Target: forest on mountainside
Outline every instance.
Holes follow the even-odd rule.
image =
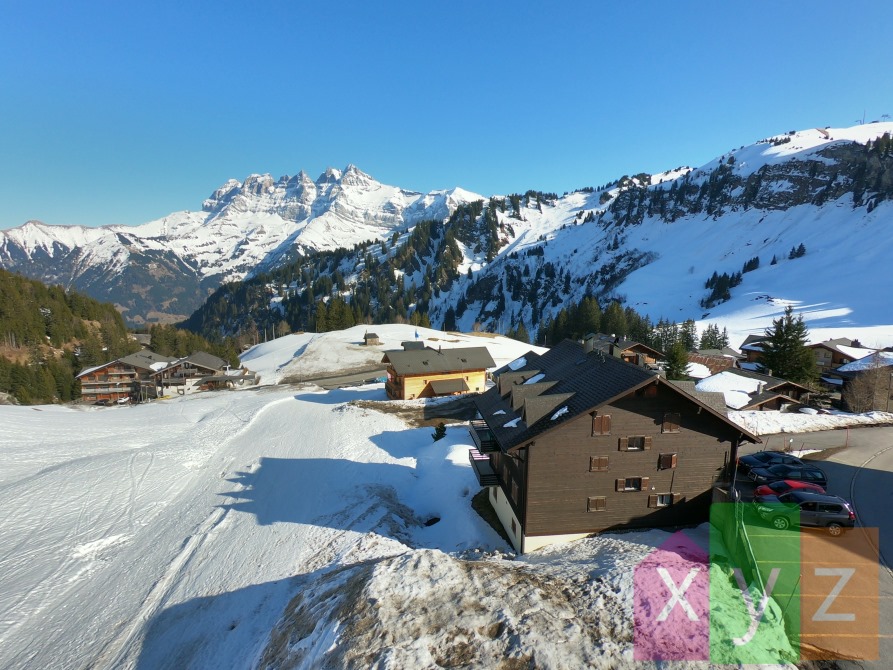
[[[21,404],[69,402],[80,398],[80,388],[76,376],[81,370],[117,359],[140,350],[141,346],[129,333],[121,315],[112,304],[100,302],[74,291],[67,291],[60,286],[46,286],[40,282],[0,269],[0,393],[7,394]],[[197,350],[205,351],[225,359],[233,366],[238,366],[238,351],[234,340],[222,340],[213,343],[194,333],[159,324],[150,328],[154,351],[166,356],[185,356]]]

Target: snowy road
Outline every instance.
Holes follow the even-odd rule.
[[[432,445],[427,432],[407,430],[400,420],[343,404],[349,399],[383,397],[381,387],[323,393],[268,390],[200,395],[129,408],[0,407],[0,449],[5,461],[0,488],[0,668],[251,667],[297,584],[297,576],[320,569],[360,545],[368,552],[379,536],[364,533],[380,527],[393,528],[392,537],[416,519],[404,504],[419,480],[413,446],[423,440]],[[401,545],[381,537],[382,552],[399,553]],[[454,466],[457,483],[471,473]],[[438,547],[440,535],[431,535],[427,544]]]

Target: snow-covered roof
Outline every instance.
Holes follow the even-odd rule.
[[[725,398],[727,406],[735,409],[739,409],[748,405],[752,401],[751,394],[759,391],[766,384],[758,380],[741,376],[728,371],[724,371],[701,380],[695,385],[696,390],[704,392],[722,392]]]
[[[867,370],[873,367],[884,367],[893,366],[893,352],[882,351],[878,351],[835,369],[837,373],[857,372]]]

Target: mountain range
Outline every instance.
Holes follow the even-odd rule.
[[[603,302],[616,300],[654,318],[729,322],[731,332],[758,332],[788,304],[795,304],[817,336],[860,333],[883,344],[893,344],[893,297],[888,289],[893,278],[893,228],[889,224],[893,194],[893,123],[874,123],[845,128],[822,128],[784,132],[726,152],[699,168],[682,167],[663,173],[625,176],[611,183],[558,195],[536,191],[488,198],[457,188],[423,194],[382,184],[355,167],[329,169],[315,181],[302,172],[295,176],[250,175],[242,182],[230,180],[204,201],[201,212],[178,212],[140,226],[78,227],[49,226],[35,221],[0,233],[0,266],[115,303],[131,324],[182,319],[200,309],[209,295],[229,281],[268,281],[277,268],[292,267],[291,276],[278,275],[278,298],[301,293],[309,281],[329,277],[328,296],[348,296],[374,273],[391,278],[393,294],[380,291],[370,299],[384,304],[401,297],[405,313],[422,307],[436,326],[455,318],[456,328],[505,330],[523,323],[534,332],[541,319],[554,316],[563,305],[591,294]],[[239,323],[217,323],[218,331],[232,331]],[[270,311],[277,310],[271,289]]]

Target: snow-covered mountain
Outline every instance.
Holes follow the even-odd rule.
[[[32,220],[18,228],[0,232],[0,266],[40,280],[78,289],[100,299],[115,302],[130,321],[182,319],[196,309],[213,289],[224,281],[240,279],[299,255],[317,251],[352,247],[360,241],[384,239],[425,219],[445,219],[459,204],[483,198],[458,188],[422,194],[383,184],[351,165],[343,171],[329,168],[314,182],[305,172],[275,180],[269,175],[251,175],[241,182],[231,179],[204,201],[201,212],[182,211],[139,226],[109,226],[101,228],[50,226]]]
[[[351,166],[343,174],[332,169],[313,182],[304,173],[277,181],[265,175],[226,183],[207,200],[201,213],[181,212],[137,228],[75,229],[32,224],[0,234],[0,264],[51,281],[71,284],[99,298],[115,297],[133,321],[163,313],[183,314],[224,279],[240,279],[304,253],[311,276],[335,279],[330,296],[364,287],[371,300],[408,310],[423,307],[434,325],[471,329],[475,323],[503,332],[524,323],[529,332],[568,303],[593,294],[604,303],[616,299],[650,317],[722,323],[732,332],[760,332],[790,303],[803,313],[815,338],[843,335],[886,346],[893,337],[893,294],[885,289],[893,279],[893,229],[887,223],[893,211],[893,123],[874,123],[848,127],[785,132],[727,152],[697,169],[683,167],[656,175],[627,175],[608,185],[559,195],[538,192],[485,198],[458,189],[422,195],[383,185]],[[353,247],[368,240],[387,242],[314,262],[311,251]],[[278,299],[305,292],[305,282],[293,275],[279,284]],[[290,316],[274,298],[268,317],[251,316],[256,323]],[[417,226],[423,219],[439,222],[429,229]]]

